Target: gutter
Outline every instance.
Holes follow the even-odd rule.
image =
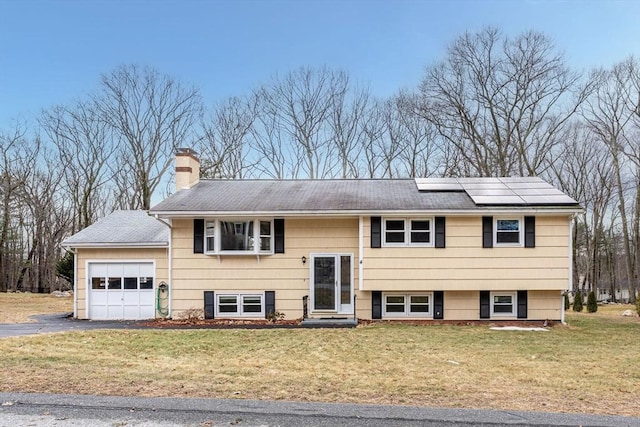
[[[516,214],[520,215],[529,213],[539,215],[577,214],[583,212],[583,208],[577,207],[549,208],[550,207],[540,208],[514,209],[510,208],[501,209],[445,210],[440,209],[436,210],[386,210],[382,211],[362,210],[350,210],[340,211],[332,210],[262,211],[168,211],[158,211],[150,213],[158,218],[187,218],[212,216],[223,217],[245,216],[250,217],[270,217],[274,216],[281,217],[342,217],[365,216],[381,216],[434,215],[476,216],[490,214]]]

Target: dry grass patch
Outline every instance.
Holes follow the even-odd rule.
[[[28,316],[40,314],[61,313],[73,311],[73,296],[65,297],[59,297],[48,294],[16,293],[0,293],[0,323],[22,323],[32,321]]]
[[[93,331],[4,339],[0,341],[4,371],[12,374],[0,377],[0,391],[268,399],[372,403],[596,413],[640,416],[637,399],[640,394],[640,372],[638,366],[640,319],[606,316],[604,309],[599,316],[569,314],[570,327],[557,326],[548,332],[521,332],[491,331],[485,326],[416,326],[392,324],[375,325],[346,330],[165,330]]]

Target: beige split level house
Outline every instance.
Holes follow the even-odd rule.
[[[189,309],[202,310],[206,318],[262,319],[277,311],[289,319],[346,319],[563,320],[563,296],[571,281],[571,217],[581,210],[577,202],[538,178],[479,178],[308,180],[199,180],[199,161],[191,150],[181,150],[176,157],[176,193],[147,211],[117,211],[66,240],[63,244],[75,253],[75,316],[84,319],[139,319],[182,316]]]

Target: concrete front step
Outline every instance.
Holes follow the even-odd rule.
[[[305,319],[301,322],[301,326],[305,327],[330,328],[351,328],[356,327],[358,323],[357,319],[352,318],[337,318],[333,317],[331,318],[309,318]]]

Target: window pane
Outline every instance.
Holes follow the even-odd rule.
[[[260,221],[260,234],[263,236],[267,236],[271,235],[271,222],[267,221]]]
[[[261,300],[262,300],[261,296],[244,296],[243,299],[243,303],[246,304],[261,304]]]
[[[386,230],[395,231],[404,231],[404,220],[386,220]]]
[[[410,305],[410,311],[413,313],[428,313],[429,311],[429,306],[427,305],[412,305],[414,304]]]
[[[386,307],[386,312],[391,313],[404,313],[404,305],[399,305],[387,304]]]
[[[411,303],[414,304],[428,304],[429,302],[429,296],[411,296]]]
[[[209,251],[214,251],[215,249],[215,238],[213,237],[207,237],[206,240],[206,250]]]
[[[512,305],[494,305],[494,313],[511,313],[513,312]]]
[[[428,232],[412,232],[411,235],[411,243],[429,243],[430,241],[430,233]]]
[[[516,219],[517,220],[497,220],[497,228],[495,228],[499,231],[518,231],[519,229],[519,223],[520,221]]]
[[[140,277],[140,289],[152,289],[153,287],[153,278],[151,277]]]
[[[241,222],[220,221],[220,226],[221,250],[240,251],[253,251],[253,221]]]
[[[108,288],[111,289],[121,289],[122,287],[121,278],[119,277],[115,278],[109,278],[108,281]]]
[[[219,299],[219,303],[222,304],[235,304],[237,301],[236,296],[220,296]]]
[[[385,237],[385,241],[388,243],[404,243],[404,232],[399,232],[401,233],[395,232],[386,232]]]
[[[512,296],[508,295],[495,295],[494,298],[494,303],[497,304],[511,304],[512,300]]]
[[[134,290],[137,289],[137,277],[125,277],[124,280],[124,289]]]
[[[246,313],[259,313],[262,311],[261,306],[262,305],[245,305],[247,304],[243,305],[243,312]]]
[[[206,235],[209,236],[213,236],[215,232],[215,221],[207,221],[206,224]]]
[[[237,313],[237,305],[220,305],[218,311],[221,313]]]
[[[104,290],[106,285],[106,279],[103,277],[93,277],[92,280],[92,289],[97,290]]]
[[[430,227],[429,220],[412,220],[411,223],[411,230],[417,231],[418,230],[426,230],[426,231],[430,230]]]
[[[271,237],[261,237],[260,240],[260,250],[263,251],[270,251],[271,249]]]
[[[498,243],[519,243],[520,232],[497,232],[496,237],[497,244]]]
[[[387,304],[404,304],[404,296],[387,296],[386,299]]]

